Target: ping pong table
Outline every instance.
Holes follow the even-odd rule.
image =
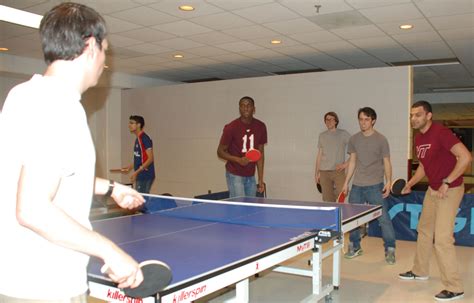
[[[139,262],[151,259],[157,259],[167,263],[172,268],[173,278],[170,285],[152,297],[136,299],[126,297],[109,278],[100,272],[102,261],[92,257],[88,269],[90,296],[111,302],[191,302],[231,285],[236,285],[236,302],[249,302],[249,279],[259,273],[269,269],[279,272],[306,276],[312,278],[312,292],[304,301],[315,302],[330,295],[331,291],[340,286],[340,261],[343,245],[344,233],[369,222],[381,215],[381,206],[328,203],[244,197],[218,201],[147,195],[147,203],[159,203],[163,209],[151,214],[134,215],[94,221],[92,223],[94,229],[112,240]],[[279,264],[312,250],[311,269],[290,268]],[[322,286],[322,259],[333,255],[333,268],[332,283]],[[332,245],[323,251],[323,243],[331,241]]]

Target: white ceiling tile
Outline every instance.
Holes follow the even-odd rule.
[[[163,46],[169,48],[177,50],[184,50],[186,49],[199,47],[203,46],[203,44],[193,41],[189,39],[181,38],[173,38],[173,39],[158,41],[160,42],[155,42],[155,44]]]
[[[390,48],[375,48],[366,50],[366,52],[384,62],[400,62],[413,61],[418,59],[405,49],[401,47],[392,47]]]
[[[158,30],[173,34],[177,36],[186,36],[198,34],[212,31],[212,29],[198,25],[189,21],[185,20],[159,25],[152,27]]]
[[[226,12],[224,13],[215,14],[211,15],[207,15],[191,19],[189,20],[193,22],[215,30],[223,30],[233,28],[237,28],[251,25],[254,24],[250,21],[241,17],[231,13]]]
[[[303,61],[311,64],[325,70],[334,70],[349,69],[355,67],[344,62],[326,54],[322,53],[314,52],[316,53],[305,55],[300,54],[293,56]]]
[[[150,43],[144,43],[135,45],[131,46],[128,46],[124,47],[124,48],[139,52],[144,54],[149,55],[166,52],[170,51],[170,48],[165,47]]]
[[[111,34],[107,36],[107,39],[109,43],[110,44],[108,45],[121,47],[126,46],[143,43],[142,41],[134,39],[124,36],[120,34]]]
[[[270,37],[278,35],[277,33],[262,26],[256,25],[252,26],[249,26],[236,29],[223,30],[222,33],[237,37],[241,39],[247,39],[245,40],[259,38]]]
[[[362,9],[360,11],[363,15],[375,23],[379,23],[394,22],[402,20],[411,19],[418,19],[423,17],[419,10],[412,4],[404,4],[400,5],[396,5],[379,7],[374,8]]]
[[[107,29],[109,33],[118,33],[128,31],[139,28],[143,27],[142,26],[137,24],[125,21],[114,17],[108,16],[103,16],[105,20],[107,25]]]
[[[263,24],[263,26],[280,33],[285,34],[290,34],[310,32],[319,31],[323,29],[312,22],[304,18],[298,18],[296,19],[289,20],[267,23]]]
[[[431,42],[440,41],[442,40],[440,36],[437,32],[433,31],[428,31],[430,32],[417,32],[402,34],[396,35],[392,35],[392,37],[400,43],[403,44],[411,44],[416,43]]]
[[[211,45],[220,44],[238,41],[239,39],[235,37],[227,35],[221,32],[217,31],[211,31],[213,32],[209,32],[185,37],[187,38],[197,42],[206,44]]]
[[[246,41],[241,41],[237,42],[233,42],[224,44],[222,44],[217,45],[215,46],[229,51],[238,52],[242,52],[246,51],[262,49],[263,48],[259,46]]]
[[[266,4],[254,7],[250,7],[238,10],[234,10],[234,13],[239,15],[243,17],[258,23],[265,23],[284,20],[293,19],[300,17],[300,16],[292,11],[281,5],[277,3],[273,3],[269,4]]]
[[[139,40],[143,42],[152,42],[164,40],[169,39],[176,37],[177,36],[150,28],[139,28],[141,29],[130,30],[132,31],[121,32],[120,35],[126,37],[133,39]]]
[[[232,10],[261,5],[274,2],[274,0],[207,0],[207,2],[218,7],[228,10]]]
[[[129,22],[139,24],[145,26],[150,26],[164,23],[168,23],[180,20],[176,17],[160,12],[148,7],[141,6],[128,10],[124,10],[110,15]]]
[[[441,41],[437,42],[422,43],[412,44],[408,44],[404,46],[415,55],[418,59],[423,60],[431,59],[448,58],[456,57],[455,56],[447,45],[444,42]]]
[[[243,62],[249,60],[249,58],[235,53],[229,53],[229,54],[214,56],[213,59],[220,61],[233,63],[234,64],[239,62]]]
[[[355,39],[349,41],[361,49],[385,48],[392,47],[396,48],[399,47],[399,44],[391,38],[386,36],[384,37],[375,37],[371,38]]]
[[[435,28],[439,30],[444,29],[466,28],[470,28],[474,27],[474,13],[469,13],[471,14],[466,14],[450,16],[433,17],[429,19]]]
[[[348,4],[357,9],[369,8],[376,7],[389,6],[398,4],[402,4],[411,2],[411,0],[345,0]]]
[[[306,44],[322,42],[340,41],[342,39],[337,36],[327,31],[317,31],[317,32],[293,34],[289,35],[291,38]]]
[[[472,28],[461,28],[445,30],[440,30],[439,33],[450,45],[450,41],[459,40],[469,40],[467,39],[473,40],[473,44],[474,42],[474,27],[470,27]]]
[[[355,39],[359,38],[378,37],[385,35],[385,33],[383,32],[374,25],[363,25],[365,26],[360,26],[348,27],[331,30],[333,33],[345,39]]]
[[[307,16],[306,17],[327,14],[353,10],[354,9],[343,1],[339,0],[320,0],[316,1],[312,0],[280,0],[279,2],[283,5],[303,16]],[[318,11],[315,5],[321,5]]]
[[[413,0],[414,4],[421,10],[424,15],[428,17],[437,16],[441,16],[462,14],[470,12],[474,12],[474,1],[470,0],[433,0],[429,1],[423,0]]]
[[[260,50],[244,51],[240,53],[243,55],[252,58],[259,59],[266,58],[279,57],[283,56],[281,54],[272,50],[266,49],[258,49]]]
[[[331,56],[358,68],[364,68],[373,67],[388,66],[384,62],[360,50],[352,50],[348,52],[333,52],[330,54]]]
[[[221,62],[212,59],[206,58],[194,58],[192,59],[186,59],[181,61],[183,61],[194,65],[203,66],[208,66],[210,67],[214,65],[220,64]]]
[[[136,57],[128,59],[126,59],[131,61],[149,65],[150,64],[157,64],[165,61],[169,59],[167,58],[163,58],[158,56],[152,55],[146,55],[144,56]]]
[[[210,57],[220,55],[228,54],[228,51],[216,47],[210,46],[203,46],[205,47],[192,48],[185,50],[198,56],[208,56]]]
[[[347,51],[357,49],[354,45],[346,41],[336,41],[334,42],[314,43],[311,46],[321,51],[325,52],[329,54],[334,51]]]
[[[13,24],[11,23],[0,21],[0,22],[2,26],[0,30],[0,41],[6,39],[14,37],[21,36],[29,34],[34,34],[38,35],[38,30],[31,28]]]
[[[457,58],[459,58],[465,67],[470,71],[471,75],[473,75],[474,77],[474,44],[472,40],[458,40],[450,42],[450,45],[454,52]]]
[[[300,45],[291,46],[287,47],[284,47],[276,49],[277,52],[288,55],[305,54],[307,54],[317,52],[315,49],[309,46],[300,44]]]

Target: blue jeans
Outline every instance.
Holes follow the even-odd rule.
[[[377,219],[380,225],[382,233],[382,237],[384,242],[385,251],[388,247],[395,248],[395,234],[392,222],[389,216],[387,202],[382,198],[383,182],[378,184],[369,186],[359,186],[353,185],[349,197],[349,203],[354,204],[362,204],[366,202],[372,205],[382,205],[382,215]],[[359,249],[360,247],[361,237],[359,228],[358,228],[350,232],[350,241],[353,245],[354,249]]]
[[[257,190],[256,181],[254,176],[249,177],[245,177],[232,174],[226,171],[226,179],[229,192],[229,198],[242,196],[251,197],[255,197]]]
[[[138,192],[147,194],[150,192],[151,186],[154,180],[155,179],[151,179],[139,180],[137,178],[135,186]]]

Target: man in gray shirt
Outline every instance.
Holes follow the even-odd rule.
[[[346,150],[350,135],[346,130],[336,128],[339,122],[338,115],[334,112],[329,112],[324,115],[324,119],[327,129],[319,135],[318,146],[318,151],[316,159],[315,177],[315,181],[321,185],[323,201],[330,202],[335,202],[337,196],[342,190],[345,178],[345,170],[348,164],[345,159],[346,157]]]
[[[388,213],[387,204],[384,199],[389,195],[391,186],[392,168],[390,160],[390,154],[388,140],[373,128],[377,117],[376,113],[371,107],[365,107],[358,110],[358,118],[361,131],[351,137],[348,146],[348,152],[350,156],[347,174],[342,191],[347,195],[348,189],[348,185],[353,175],[354,175],[353,183],[349,197],[349,203],[355,203],[360,204],[367,203],[375,205],[383,205],[382,215],[378,220],[381,227],[385,250],[385,259],[387,263],[391,265],[395,263],[395,233]],[[362,255],[360,230],[356,229],[350,233],[350,243],[345,258],[350,259]],[[384,176],[386,182],[384,186]]]

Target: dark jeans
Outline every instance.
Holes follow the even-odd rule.
[[[383,183],[370,186],[359,186],[353,185],[349,197],[349,203],[354,204],[362,204],[366,203],[373,205],[382,205],[382,215],[377,219],[381,227],[385,250],[389,247],[395,248],[395,234],[392,222],[389,216],[387,202],[382,198]],[[360,229],[358,227],[350,233],[350,241],[353,245],[354,249],[359,249],[361,240]]]
[[[136,180],[136,184],[135,185],[138,192],[147,194],[150,192],[151,186],[154,180],[155,179],[147,179],[143,180]]]

